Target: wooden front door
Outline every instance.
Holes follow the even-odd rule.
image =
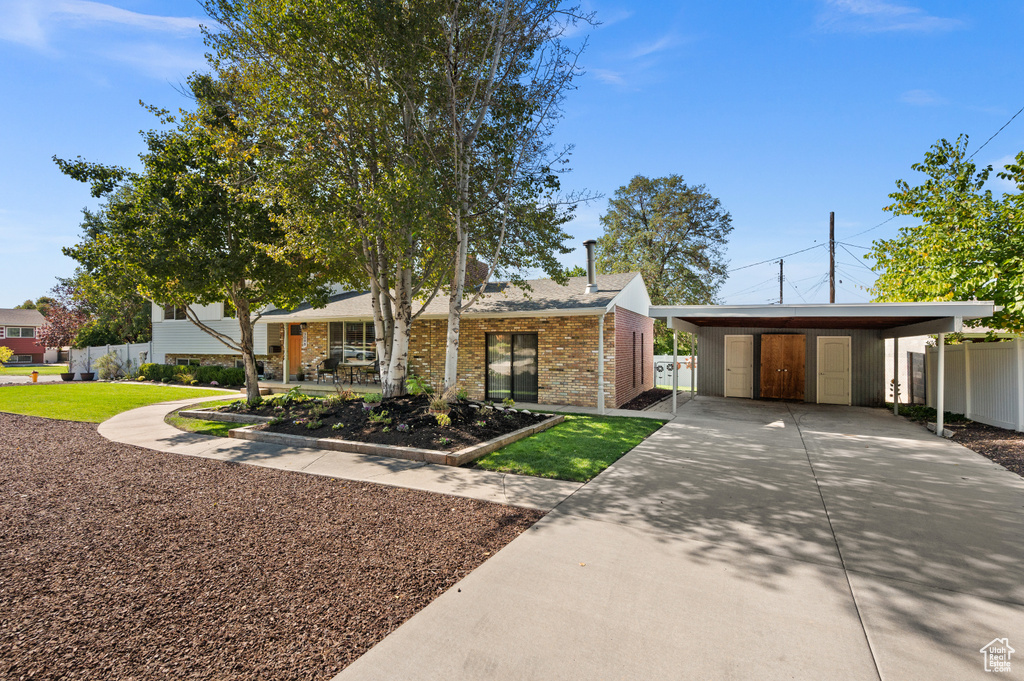
[[[762,334],[761,339],[760,395],[763,398],[803,400],[805,393],[805,374],[806,336],[802,334]]]
[[[302,353],[302,332],[301,325],[297,324],[289,324],[288,344],[289,374],[293,375],[298,373],[301,367]]]

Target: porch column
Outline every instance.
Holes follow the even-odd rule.
[[[282,372],[282,381],[286,386],[289,382],[289,342],[290,324],[286,321],[282,326],[283,359]]]
[[[674,416],[677,412],[678,372],[679,371],[678,354],[678,332],[673,329],[673,361],[672,368],[673,372],[672,385],[672,412]]]
[[[893,399],[894,397],[893,412],[897,417],[899,414],[899,384],[898,382],[899,374],[898,370],[899,366],[899,362],[898,337],[894,336],[893,339]]]
[[[940,437],[944,437],[944,390],[945,366],[944,333],[938,333],[938,340],[937,379],[936,394],[936,408],[937,412],[936,423],[936,434]]]
[[[598,324],[599,337],[598,340],[598,396],[597,403],[599,414],[605,414],[605,391],[604,366],[605,362],[604,357],[604,313],[599,317]]]
[[[691,400],[695,395],[695,378],[697,367],[696,347],[697,347],[697,333],[690,333],[690,394]]]

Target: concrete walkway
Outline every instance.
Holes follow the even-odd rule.
[[[1020,651],[1024,636],[1024,480],[988,460],[881,410],[697,398],[681,409],[677,417],[342,672],[338,681],[373,679],[924,679],[986,679],[980,648],[996,637],[1006,637]],[[1004,678],[1024,678],[1024,656]]]
[[[199,405],[204,401],[223,399],[231,395],[220,394],[208,398],[159,403],[121,413],[100,424],[98,432],[109,440],[160,451],[359,481],[363,481],[471,498],[548,511],[581,487],[580,483],[552,480],[364,455],[285,446],[187,433],[165,423],[163,418],[170,412],[188,405]]]

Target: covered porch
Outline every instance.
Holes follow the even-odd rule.
[[[885,401],[885,339],[893,339],[898,357],[899,338],[929,334],[938,335],[939,369],[936,373],[939,396],[944,392],[944,334],[962,331],[964,321],[989,317],[997,310],[991,301],[950,302],[725,306],[651,306],[649,316],[664,320],[671,330],[692,335],[701,368],[697,380],[698,396],[785,400],[812,403],[880,407]],[[898,412],[901,386],[894,384],[894,411]],[[942,432],[943,403],[938,403],[938,432]]]

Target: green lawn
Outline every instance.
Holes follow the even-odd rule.
[[[180,409],[172,412],[165,417],[165,422],[183,431],[221,437],[230,437],[229,431],[234,428],[240,427],[245,424],[189,418],[179,416]],[[239,401],[237,398],[205,402],[200,405],[190,406],[185,409],[202,408],[207,408],[227,405]]]
[[[67,372],[67,364],[56,364],[37,367],[6,366],[0,366],[0,376],[29,376],[33,371],[37,371],[41,375],[55,375]]]
[[[663,425],[663,421],[648,418],[608,417],[573,414],[566,414],[566,420],[562,423],[476,460],[474,464],[479,468],[495,471],[582,482],[590,480]]]
[[[157,385],[138,385],[94,382],[75,382],[69,383],[5,386],[0,388],[0,411],[58,419],[99,423],[118,413],[157,402],[191,398],[201,398],[230,391],[205,390]]]

